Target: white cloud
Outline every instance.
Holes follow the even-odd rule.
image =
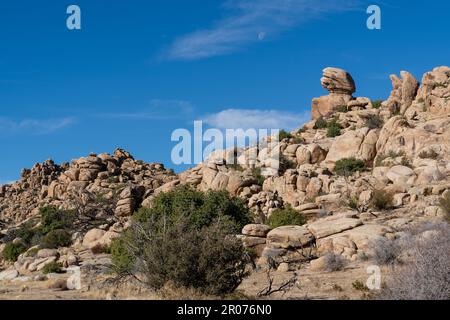
[[[104,117],[121,119],[144,120],[159,120],[172,119],[192,113],[194,111],[194,107],[190,102],[182,100],[172,100],[156,99],[152,99],[149,103],[149,108],[146,110],[142,110],[134,112],[116,113],[108,113],[100,114],[97,116]]]
[[[298,24],[318,18],[330,13],[352,10],[357,7],[357,0],[232,0],[225,2],[224,8],[231,12],[228,16],[218,21],[210,28],[197,31],[183,36],[175,40],[165,55],[168,59],[179,60],[192,60],[228,54],[239,50],[251,43],[263,40],[268,36],[273,36]]]
[[[0,186],[4,185],[8,185],[13,183],[17,181],[9,180],[1,180],[0,178]]]
[[[43,135],[50,134],[54,132],[72,125],[76,120],[72,117],[56,119],[26,119],[18,121],[13,120],[9,118],[0,117],[0,135],[24,134],[39,135]]]
[[[283,111],[273,110],[247,109],[227,109],[217,113],[208,115],[203,118],[203,121],[210,126],[219,129],[244,129],[244,130],[252,128],[257,129],[283,129],[292,130],[299,127],[303,124],[310,120],[310,112],[300,113],[292,113]]]

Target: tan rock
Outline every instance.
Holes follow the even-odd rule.
[[[398,165],[400,166],[395,166],[389,169],[389,170],[386,174],[386,176],[389,180],[395,184],[401,185],[404,184],[413,184],[416,177],[415,173],[414,172],[411,168]]]
[[[319,220],[308,225],[308,230],[314,235],[316,239],[324,238],[328,236],[336,234],[362,225],[362,223],[359,219],[347,218],[342,218],[335,220],[329,219],[325,219]]]
[[[329,151],[325,160],[325,163],[333,165],[337,161],[346,158],[355,158],[360,159],[366,162],[371,162],[375,158],[376,152],[376,146],[378,135],[378,130],[371,130],[368,128],[363,128],[356,130],[347,132],[335,139]]]
[[[91,248],[91,247],[95,246],[98,242],[106,233],[106,231],[99,229],[90,229],[85,235],[83,239],[82,245],[85,247]]]
[[[268,233],[271,229],[269,226],[262,224],[250,224],[243,227],[242,233],[243,235],[255,237],[263,237],[265,238]]]
[[[268,233],[267,238],[267,243],[271,246],[277,248],[281,248],[285,249],[292,248],[299,248],[309,246],[314,239],[314,237],[308,230],[308,229],[302,226],[285,226],[274,229]]]

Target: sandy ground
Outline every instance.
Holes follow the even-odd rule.
[[[328,273],[311,271],[307,268],[302,268],[294,272],[283,272],[275,271],[270,274],[273,279],[273,288],[277,288],[284,282],[296,275],[296,282],[288,292],[277,292],[262,299],[309,299],[320,300],[363,299],[367,298],[367,292],[355,289],[352,284],[358,280],[364,284],[369,276],[366,272],[366,264],[350,265],[342,271]],[[57,282],[66,279],[67,275],[55,275],[52,279],[44,281],[16,282],[7,281],[0,282],[0,299],[7,300],[101,300],[125,299],[144,300],[162,299],[150,291],[135,285],[127,284],[118,287],[104,283],[108,276],[103,275],[91,280],[89,284],[84,284],[81,290],[71,291],[50,288]],[[263,271],[253,273],[245,279],[237,291],[237,297],[245,297],[251,299],[257,298],[257,294],[268,285],[267,273]],[[180,295],[180,299],[187,298]]]

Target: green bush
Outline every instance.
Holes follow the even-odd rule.
[[[384,122],[382,118],[378,115],[370,115],[366,120],[364,125],[370,129],[375,129],[382,128],[384,124]]]
[[[62,273],[62,264],[54,261],[49,263],[44,266],[43,271],[44,274],[55,273]]]
[[[342,201],[344,201],[344,205],[350,209],[355,210],[359,210],[359,198],[356,196],[348,196],[347,198]]]
[[[111,247],[103,244],[98,243],[91,248],[91,252],[96,255],[99,254],[111,254]]]
[[[24,253],[26,251],[26,247],[22,244],[19,243],[15,244],[11,242],[7,243],[2,253],[2,256],[4,260],[14,262],[16,261],[20,254]]]
[[[334,172],[339,175],[344,176],[350,175],[354,173],[359,171],[360,172],[365,170],[366,168],[364,161],[354,158],[346,158],[336,161],[335,165]]]
[[[372,198],[370,202],[371,207],[377,210],[386,210],[392,208],[393,204],[393,194],[382,189],[374,189],[373,192]]]
[[[299,212],[289,206],[283,209],[278,209],[273,212],[268,219],[267,222],[272,228],[276,228],[281,226],[298,225],[305,225],[306,221],[305,217]]]
[[[7,233],[3,239],[4,242],[10,242],[17,238],[20,238],[22,243],[27,247],[30,247],[39,243],[42,236],[42,231],[38,228],[34,228],[34,222],[31,221],[24,224],[16,229],[12,229]]]
[[[181,217],[187,217],[189,220],[189,225],[194,229],[198,230],[205,226],[209,225],[218,218],[229,220],[235,227],[236,232],[240,231],[243,227],[251,221],[248,209],[240,198],[230,196],[228,192],[224,191],[208,191],[204,193],[196,190],[188,186],[181,186],[170,192],[160,194],[153,199],[152,207],[140,209],[134,216],[137,221],[144,222],[154,215],[158,217],[162,217],[169,222],[175,221]]]
[[[41,228],[43,233],[46,234],[54,230],[59,229],[65,229],[71,227],[74,221],[75,217],[75,212],[70,210],[61,210],[56,207],[52,206],[41,207],[39,211],[41,216]]]
[[[435,160],[439,158],[439,155],[435,150],[431,149],[427,151],[425,150],[419,153],[419,157],[422,159],[433,159]]]
[[[261,170],[261,168],[257,167],[259,168],[253,168],[252,171],[252,175],[258,185],[262,186],[266,178],[262,175]]]
[[[133,241],[131,230],[127,230],[118,238],[113,240],[110,249],[111,253],[111,257],[112,267],[113,271],[118,274],[133,274],[133,266],[135,262],[135,258],[132,254],[132,252],[137,250],[132,250],[132,248],[128,248],[127,245],[128,243],[132,243]]]
[[[282,154],[280,154],[279,161],[279,171],[282,173],[288,170],[289,169],[295,169],[297,165],[295,162],[288,159]]]
[[[192,288],[207,294],[225,294],[233,291],[240,283],[245,275],[246,253],[239,239],[233,236],[246,224],[250,222],[248,210],[242,201],[222,191],[199,192],[187,186],[181,186],[170,192],[160,194],[154,198],[151,208],[140,209],[134,216],[131,227],[112,243],[111,248],[113,270],[119,274],[140,277],[150,288],[158,290],[169,284],[176,287]]]
[[[72,244],[71,235],[68,231],[61,229],[51,230],[48,234],[46,234],[42,240],[42,246],[46,248],[55,249],[59,247],[67,247],[71,245]]]
[[[372,100],[372,104],[373,108],[378,109],[380,109],[382,105],[382,102],[384,101],[380,100]]]
[[[116,272],[121,271],[127,274],[140,275],[148,286],[155,290],[159,290],[169,284],[177,288],[193,288],[205,294],[218,295],[223,295],[234,291],[246,275],[246,253],[239,239],[230,235],[235,232],[235,225],[228,219],[218,219],[198,229],[193,229],[189,217],[181,216],[175,221],[169,222],[161,216],[153,215],[144,222],[135,221],[130,229],[118,239],[114,241],[112,248],[112,261]]]
[[[327,137],[333,138],[341,135],[341,126],[337,121],[337,119],[334,119],[330,121],[327,126]]]
[[[291,133],[287,132],[287,131],[282,129],[281,131],[280,129],[279,136],[279,140],[277,141],[281,141],[285,139],[291,139],[293,137]]]
[[[317,119],[314,126],[314,129],[326,129],[328,125],[328,122],[322,117],[321,117]]]
[[[342,106],[339,106],[334,110],[341,113],[347,113],[349,111],[347,106],[345,105],[340,105]]]

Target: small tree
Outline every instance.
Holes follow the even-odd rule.
[[[54,230],[59,229],[63,229],[71,227],[75,218],[75,212],[68,210],[61,210],[56,207],[52,206],[48,206],[40,208],[39,212],[41,216],[41,228],[43,233],[46,234]]]
[[[369,128],[370,129],[376,129],[381,128],[383,127],[384,123],[383,119],[378,115],[373,114],[368,117],[365,122],[365,126]]]
[[[290,206],[285,207],[287,208],[281,209],[276,209],[269,217],[267,222],[272,228],[276,228],[281,226],[298,225],[304,225],[306,222],[306,218],[301,213],[294,209]]]
[[[362,171],[366,170],[366,166],[364,162],[364,161],[354,158],[346,158],[336,161],[334,171],[337,174],[343,176],[347,176],[359,171],[359,172]]]
[[[371,207],[378,210],[386,210],[392,208],[394,199],[392,193],[388,192],[383,189],[374,189],[373,192],[372,198],[370,202]]]
[[[242,245],[241,241],[234,236],[249,221],[248,210],[241,201],[225,192],[212,191],[204,193],[196,191],[188,187],[180,187],[171,192],[159,195],[154,198],[152,207],[139,210],[135,215],[132,226],[113,242],[111,247],[113,268],[118,273],[133,276],[152,288],[158,290],[169,284],[173,287],[193,288],[205,294],[220,295],[232,292],[241,282],[246,275],[245,269],[247,261],[247,254]]]
[[[15,262],[19,256],[21,254],[25,252],[26,251],[26,247],[22,244],[18,243],[19,244],[12,243],[8,243],[3,250],[2,255],[3,259],[7,261]]]
[[[333,138],[341,135],[341,126],[338,122],[337,119],[332,119],[327,125],[327,137]]]
[[[293,135],[285,130],[283,129],[279,131],[279,140],[277,141],[283,141],[285,139],[289,139],[293,138]]]

